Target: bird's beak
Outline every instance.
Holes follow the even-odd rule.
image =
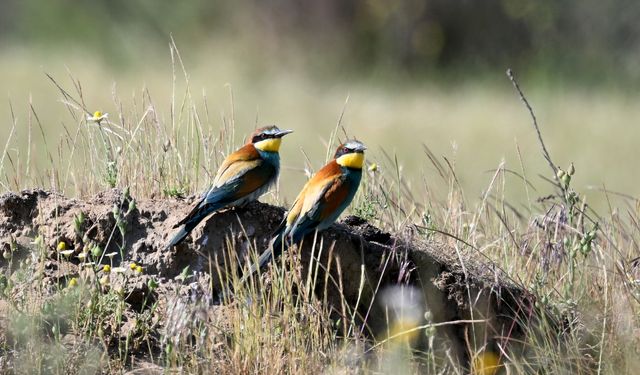
[[[293,132],[293,130],[280,130],[279,132],[274,135],[279,138],[280,138],[284,136]]]
[[[364,152],[367,148],[364,144],[360,144],[355,150],[358,152]]]

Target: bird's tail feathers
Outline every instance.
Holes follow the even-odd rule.
[[[189,233],[190,232],[185,229],[185,225],[179,229],[178,233],[175,234],[167,245],[165,249],[168,250],[182,242],[188,235]]]
[[[201,208],[196,210],[195,210],[185,219],[180,222],[182,226],[178,232],[171,240],[167,245],[165,249],[169,249],[177,245],[182,242],[193,229],[205,218],[212,212],[217,209],[217,207],[209,206],[205,206]]]
[[[244,282],[253,275],[256,271],[264,269],[264,268],[272,258],[277,258],[289,244],[287,240],[286,224],[284,221],[275,232],[274,230],[274,236],[269,245],[259,256],[257,262],[251,264],[245,275],[242,278],[241,282]]]
[[[271,257],[277,258],[282,253],[285,248],[289,246],[289,242],[287,239],[289,231],[288,232],[287,227],[286,216],[280,224],[274,231],[272,235],[272,239],[267,249],[260,255],[259,262],[260,268],[264,267]]]

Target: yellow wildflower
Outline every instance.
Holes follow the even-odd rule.
[[[495,353],[491,351],[484,351],[476,355],[473,361],[473,370],[472,374],[477,375],[495,375],[501,366],[499,356]]]

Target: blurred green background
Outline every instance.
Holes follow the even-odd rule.
[[[297,131],[283,145],[283,193],[289,201],[304,180],[301,147],[318,168],[324,160],[326,141],[344,109],[344,127],[370,146],[369,161],[382,161],[384,152],[396,154],[405,176],[418,196],[425,185],[436,185],[435,172],[423,152],[422,144],[453,161],[467,195],[480,196],[492,177],[488,172],[505,159],[507,169],[521,170],[517,146],[524,166],[543,196],[547,187],[535,175],[549,175],[528,116],[504,73],[509,66],[516,72],[537,114],[553,159],[561,166],[576,163],[575,187],[603,206],[602,187],[639,197],[640,185],[637,180],[640,137],[637,87],[640,83],[640,3],[632,1],[555,0],[428,0],[223,1],[113,0],[5,0],[0,3],[0,87],[5,98],[0,106],[0,141],[5,140],[11,127],[10,102],[19,124],[9,152],[17,153],[28,142],[25,127],[31,102],[41,118],[46,136],[53,141],[63,136],[62,124],[71,121],[58,92],[44,74],[48,73],[70,88],[69,72],[80,81],[88,107],[115,113],[114,92],[128,105],[134,104],[144,88],[149,90],[163,120],[168,120],[173,72],[169,47],[171,35],[179,49],[194,93],[206,93],[209,112],[221,118],[231,112],[229,86],[233,91],[237,134],[247,133],[257,124],[274,123]],[[524,185],[518,181],[507,194],[524,198]]]

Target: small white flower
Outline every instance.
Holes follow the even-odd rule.
[[[104,114],[100,111],[95,111],[92,116],[90,115],[87,116],[87,121],[94,122],[98,124],[99,124],[104,120],[108,118],[108,113],[104,113]]]
[[[74,251],[72,248],[71,250],[67,250],[59,251],[59,253],[67,257],[74,253]]]

